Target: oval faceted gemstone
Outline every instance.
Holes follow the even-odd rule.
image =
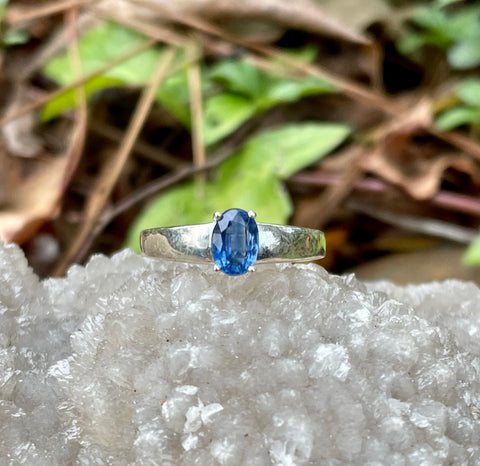
[[[214,261],[223,272],[229,275],[240,275],[246,273],[249,267],[255,263],[258,253],[258,230],[256,222],[254,218],[248,216],[247,212],[243,210],[234,208],[225,211],[217,222],[213,230],[211,241],[211,248]]]

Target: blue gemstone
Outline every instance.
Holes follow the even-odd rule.
[[[249,217],[247,212],[243,210],[234,208],[225,211],[217,222],[213,230],[211,241],[211,248],[214,261],[223,272],[229,275],[241,275],[247,272],[249,267],[255,263],[258,253],[258,230],[256,222],[254,218]]]

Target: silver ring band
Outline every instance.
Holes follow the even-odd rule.
[[[140,237],[140,244],[142,252],[149,256],[176,261],[192,263],[208,263],[213,262],[211,247],[211,237],[216,222],[211,223],[147,229],[142,231]],[[259,247],[256,263],[291,262],[302,262],[324,258],[326,250],[326,242],[324,232],[308,228],[264,223],[257,223]]]

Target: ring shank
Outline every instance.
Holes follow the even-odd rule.
[[[142,252],[149,256],[176,261],[194,263],[200,263],[213,262],[211,247],[211,236],[213,231],[214,223],[154,228],[141,231],[140,244]],[[292,226],[263,223],[257,223],[259,240],[259,250],[256,263],[291,262],[301,262],[324,258],[326,250],[325,236],[322,231],[306,228]]]

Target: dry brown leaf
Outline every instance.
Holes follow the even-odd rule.
[[[27,240],[34,234],[44,221],[56,215],[58,207],[58,201],[61,196],[61,190],[63,178],[67,162],[67,157],[47,159],[29,176],[24,179],[8,194],[3,198],[7,203],[0,213],[0,240],[7,242],[14,242],[21,243]]]
[[[76,260],[77,255],[88,241],[89,236],[94,228],[102,210],[105,206],[116,182],[121,173],[141,129],[154,101],[155,93],[168,72],[169,68],[177,49],[169,48],[161,58],[149,83],[144,89],[135,109],[124,137],[117,151],[108,166],[104,167],[86,204],[84,221],[77,235],[69,246],[65,255],[57,266],[53,274],[57,276],[63,274],[70,263]]]
[[[364,168],[376,174],[385,180],[402,188],[411,196],[416,199],[422,200],[431,198],[438,190],[440,186],[443,173],[449,168],[454,168],[461,172],[468,174],[474,180],[480,180],[480,170],[473,160],[467,156],[462,154],[446,154],[432,158],[426,159],[419,158],[416,162],[405,164],[392,162],[387,156],[381,155],[385,152],[375,152],[373,157],[369,158],[369,162],[365,164]]]
[[[239,2],[233,2],[229,0],[181,0],[174,2],[162,0],[132,0],[132,3],[150,6],[158,11],[162,10],[174,17],[182,17],[192,15],[213,20],[221,20],[223,26],[236,19],[253,20],[261,30],[264,26],[260,23],[277,24],[284,27],[305,30],[310,32],[323,34],[350,42],[369,46],[370,41],[367,37],[338,22],[328,15],[311,0],[243,0]],[[248,33],[251,38],[252,31],[250,28]],[[234,31],[239,34],[238,28]]]
[[[315,2],[325,13],[350,29],[359,33],[363,31],[374,22],[381,21],[391,17],[392,9],[389,3],[383,0],[369,0],[366,2],[355,0],[315,0]]]
[[[34,129],[36,125],[36,115],[31,112],[6,124],[1,127],[0,131],[8,151],[13,156],[24,157],[28,158],[38,155],[42,149],[40,138],[35,134]],[[17,113],[19,109],[26,105],[31,100],[27,97],[25,88],[21,83],[15,86],[15,90],[11,99],[11,103],[6,113],[6,116]]]
[[[0,240],[6,242],[15,242],[20,244],[32,237],[43,223],[53,218],[58,214],[63,194],[72,176],[82,151],[86,128],[86,115],[85,111],[80,111],[69,140],[68,148],[64,155],[55,156],[43,153],[41,158],[27,160],[9,155],[4,147],[0,147],[0,162],[3,168],[0,180],[2,209],[0,211]]]
[[[444,171],[448,168],[452,167],[471,176],[473,180],[478,179],[480,174],[478,165],[469,157],[460,153],[437,154],[427,148],[422,150],[414,140],[414,137],[421,134],[432,125],[431,102],[425,99],[410,110],[399,116],[381,130],[380,138],[371,154],[362,161],[362,166],[365,170],[375,174],[387,181],[402,188],[412,197],[421,200],[430,198],[438,191]]]
[[[331,218],[338,207],[350,193],[354,186],[356,181],[362,177],[363,173],[360,167],[360,161],[365,155],[364,149],[358,146],[350,146],[331,159],[349,160],[348,166],[348,170],[343,169],[338,177],[337,183],[329,186],[317,197],[306,199],[300,204],[296,206],[293,222],[299,225],[312,228],[322,228]]]

